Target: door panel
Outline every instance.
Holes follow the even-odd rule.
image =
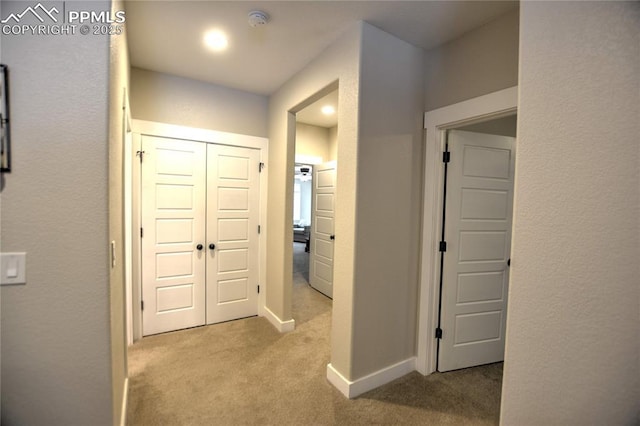
[[[166,312],[178,309],[185,309],[192,308],[194,303],[193,294],[193,284],[187,284],[185,285],[180,285],[157,288],[157,312]]]
[[[205,144],[156,137],[142,136],[142,148],[145,154],[142,170],[142,225],[144,232],[142,240],[142,264],[143,336],[204,324],[205,318],[205,253],[196,249],[196,244],[204,244],[203,238],[205,230],[205,191],[206,179]]]
[[[207,185],[208,189],[207,208],[207,324],[209,324],[257,315],[258,305],[257,293],[259,260],[258,233],[259,197],[259,154],[257,150],[229,146],[209,145],[207,153],[208,170]],[[215,249],[209,249],[208,244],[215,244]]]
[[[515,155],[515,138],[458,131],[449,131],[450,162],[448,166],[445,231],[447,250],[444,254],[441,319],[442,337],[440,344],[438,367],[440,372],[504,360],[504,341],[509,274],[507,263],[510,251]]]
[[[310,253],[310,270],[309,278],[311,286],[327,296],[332,298],[333,288],[333,265],[334,243],[333,239],[335,214],[336,168],[336,162],[330,162],[313,167],[312,219]]]

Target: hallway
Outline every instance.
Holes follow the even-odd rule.
[[[130,386],[127,418],[130,425],[277,424],[320,424],[325,425],[382,424],[497,424],[499,413],[502,363],[425,377],[415,372],[352,400],[348,400],[326,380],[326,366],[330,358],[331,301],[300,280],[295,280],[293,292],[296,329],[288,334],[280,334],[263,318],[257,317],[148,337],[134,344],[129,350],[129,368]]]

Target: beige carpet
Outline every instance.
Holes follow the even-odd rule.
[[[347,399],[326,381],[326,367],[330,357],[330,340],[331,301],[308,286],[303,279],[297,278],[294,287],[294,316],[297,330],[281,335],[263,318],[257,317],[144,338],[129,350],[129,366],[130,386],[127,417],[129,425],[347,425],[382,424],[493,424],[498,422],[502,369],[502,363],[425,377],[415,372],[352,400]]]

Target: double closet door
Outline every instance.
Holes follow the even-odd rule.
[[[143,161],[142,166],[142,306],[143,336],[257,315],[258,307],[259,245],[259,150],[241,147],[211,144],[151,136],[142,136]]]

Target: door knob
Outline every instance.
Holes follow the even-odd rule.
[[[202,244],[198,244],[196,247],[198,251],[201,251],[203,249],[203,245]]]
[[[335,235],[330,235],[329,239],[330,237],[330,240],[335,240]]]
[[[507,261],[507,266],[510,267],[510,257]]]
[[[209,249],[212,250],[216,249],[215,248],[215,244],[214,243],[210,243],[209,245]]]

